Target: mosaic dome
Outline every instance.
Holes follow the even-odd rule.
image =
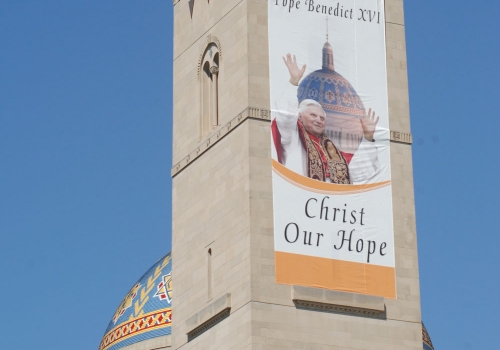
[[[314,71],[301,80],[298,90],[298,96],[299,103],[306,99],[312,99],[320,103],[326,112],[339,113],[348,116],[359,118],[363,117],[365,108],[358,94],[348,80],[334,70],[333,50],[330,44],[326,42],[323,48],[323,55],[322,69]]]
[[[430,337],[423,323],[422,322],[422,327],[423,345],[423,349],[426,350],[434,350],[434,348]]]
[[[156,262],[137,282],[126,295],[113,316],[100,343],[99,350],[116,350],[141,341],[171,334],[171,325],[172,317],[171,313],[172,291],[172,266],[171,253],[168,254]]]

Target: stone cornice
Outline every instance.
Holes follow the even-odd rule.
[[[390,134],[390,140],[394,142],[408,144],[412,145],[412,135],[411,133],[407,133],[396,131],[392,131],[391,129]]]
[[[188,341],[190,341],[222,320],[230,315],[231,307],[231,294],[227,293],[198,312],[186,320],[185,323],[187,330]]]
[[[225,124],[218,127],[199,143],[195,150],[192,151],[180,161],[173,166],[171,170],[171,176],[174,177],[190,164],[192,163],[200,156],[222,139],[234,129],[243,123],[246,119],[253,119],[270,121],[270,116],[271,114],[269,110],[251,107],[248,107],[231,120]]]
[[[385,301],[383,297],[365,295],[347,292],[333,291],[317,288],[298,286],[293,285],[291,289],[293,302],[297,308],[301,308],[322,311],[343,313],[369,317],[385,317]]]
[[[245,121],[245,120],[250,119],[262,120],[270,122],[271,120],[271,113],[269,110],[252,107],[248,107],[227,123],[218,127],[209,134],[206,138],[199,142],[198,146],[186,156],[172,167],[171,172],[171,176],[174,177],[204,153]],[[390,131],[390,140],[393,142],[407,144],[412,144],[412,134],[396,131]]]

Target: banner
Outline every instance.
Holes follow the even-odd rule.
[[[394,243],[387,86],[384,0],[269,0],[269,36],[272,152],[276,277],[277,283],[299,285],[396,298]]]

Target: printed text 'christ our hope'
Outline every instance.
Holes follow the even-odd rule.
[[[356,254],[356,253],[365,255],[366,262],[370,264],[370,258],[374,255],[379,255],[382,257],[386,255],[387,242],[377,242],[375,239],[367,240],[360,236],[358,234],[353,226],[363,227],[366,223],[367,214],[364,208],[353,209],[347,207],[347,203],[339,207],[334,207],[330,206],[330,196],[325,196],[321,199],[314,198],[309,198],[304,205],[304,214],[310,220],[319,220],[332,223],[332,231],[326,234],[331,234],[335,235],[333,249],[339,251],[344,251]],[[284,229],[284,239],[290,244],[302,244],[305,246],[318,247],[324,244],[325,232],[314,232],[300,226],[295,222],[289,222]]]

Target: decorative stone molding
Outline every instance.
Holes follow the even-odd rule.
[[[219,67],[215,66],[211,66],[213,67],[210,67],[210,73],[213,74],[218,74],[219,72]]]
[[[271,122],[271,112],[270,110],[251,107],[247,107],[240,113],[226,124],[218,126],[205,138],[199,142],[198,146],[181,160],[172,167],[171,172],[171,176],[174,177],[190,164],[192,163],[200,156],[223,138],[247,119],[254,119],[267,121]],[[412,144],[412,135],[408,133],[404,133],[396,131],[390,131],[390,140],[394,142],[409,144]]]
[[[360,316],[375,317],[385,317],[385,306],[383,297],[371,296],[345,292],[332,291],[318,288],[314,288],[299,286],[292,286],[292,299],[296,307],[321,311],[325,311],[352,314]]]
[[[391,129],[390,134],[390,140],[396,142],[408,144],[412,144],[412,135],[409,133],[405,133],[397,131],[392,131]]]
[[[171,176],[174,177],[190,164],[194,162],[201,155],[222,139],[234,129],[243,123],[247,119],[254,119],[270,121],[271,115],[270,110],[248,107],[231,120],[225,124],[219,126],[210,133],[207,137],[200,141],[197,147],[186,156],[171,169]]]
[[[297,308],[301,308],[305,309],[321,311],[334,312],[346,314],[352,314],[361,316],[372,317],[380,317],[385,313],[378,311],[355,308],[338,305],[326,304],[298,300],[294,302]]]
[[[202,71],[203,59],[205,54],[210,45],[213,44],[217,47],[219,55],[219,59],[222,60],[222,48],[221,44],[219,40],[216,36],[209,34],[207,37],[199,56],[197,73],[198,75],[198,79],[200,79],[201,69]]]
[[[213,326],[225,318],[229,316],[231,307],[231,294],[227,293],[185,321],[186,322],[188,341],[193,339]]]
[[[198,336],[218,323],[229,316],[230,314],[230,309],[225,309],[223,311],[204,323],[199,327],[195,329],[188,333],[187,332],[188,340],[189,341],[190,341]]]

